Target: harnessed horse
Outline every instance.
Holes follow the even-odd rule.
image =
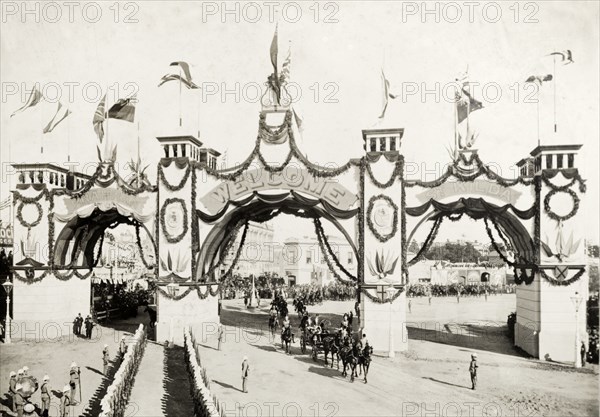
[[[358,357],[359,375],[361,375],[364,369],[364,383],[367,384],[367,376],[370,364],[372,359],[371,356],[373,352],[373,349],[368,343],[360,352]]]
[[[354,382],[354,378],[356,374],[357,358],[357,349],[356,345],[351,345],[347,343],[341,349],[339,355],[342,361],[343,365],[343,370],[342,374],[345,378],[347,375],[346,369],[349,365],[351,373],[351,382]]]
[[[291,331],[291,327],[287,326],[289,327],[284,328],[282,332],[281,337],[282,348],[284,348],[286,353],[289,354],[291,353],[291,346],[290,348],[292,337],[293,339],[293,335]]]

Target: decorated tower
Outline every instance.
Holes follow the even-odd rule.
[[[363,194],[362,219],[363,241],[361,245],[364,249],[362,262],[363,280],[360,286],[361,323],[370,343],[378,351],[386,351],[392,358],[396,351],[406,350],[408,341],[405,320],[405,290],[406,278],[404,267],[406,263],[405,242],[405,231],[403,225],[403,158],[399,151],[404,130],[397,128],[375,129],[363,130],[363,136],[365,155],[360,173]]]

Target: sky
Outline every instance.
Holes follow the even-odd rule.
[[[483,161],[501,166],[504,177],[514,177],[514,165],[537,145],[537,106],[525,79],[530,75],[552,72],[552,60],[545,55],[556,50],[573,50],[574,64],[557,67],[555,74],[558,133],[553,133],[553,83],[545,83],[539,93],[541,144],[583,143],[580,168],[589,188],[581,209],[589,222],[589,239],[598,242],[599,66],[599,7],[597,2],[504,2],[478,3],[470,10],[467,2],[440,3],[404,2],[243,2],[77,2],[72,10],[59,1],[52,7],[40,3],[3,2],[0,32],[0,76],[2,87],[0,122],[2,177],[0,199],[4,199],[16,179],[10,175],[10,163],[51,162],[64,166],[68,159],[79,164],[76,168],[92,173],[96,159],[96,140],[91,121],[98,102],[108,88],[108,104],[137,92],[141,159],[150,166],[150,178],[154,178],[161,153],[155,136],[185,133],[199,135],[204,144],[225,153],[229,167],[246,158],[255,143],[260,107],[255,94],[272,70],[268,52],[277,22],[280,67],[291,44],[292,55],[291,79],[296,83],[295,108],[303,115],[305,128],[298,144],[313,162],[342,164],[363,154],[361,130],[374,125],[381,110],[381,67],[399,98],[390,101],[384,124],[406,129],[400,150],[407,160],[428,171],[448,162],[447,146],[453,141],[453,105],[442,96],[450,82],[467,69],[477,98],[482,100],[485,108],[472,114],[472,123],[480,133],[476,144]],[[138,124],[110,120],[109,140],[118,142],[118,169],[124,173],[126,162],[137,155]],[[181,100],[183,127],[179,127],[179,86],[174,82],[158,88],[159,79],[170,71],[171,61],[189,61],[193,79],[203,90],[183,90]],[[39,83],[48,100],[11,118],[10,114],[23,105],[34,83]],[[55,113],[58,99],[73,112],[52,132],[43,136],[41,130]],[[485,236],[483,225],[470,226],[459,226],[469,239]],[[457,230],[441,228],[439,238],[462,238]]]

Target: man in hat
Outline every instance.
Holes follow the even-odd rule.
[[[10,372],[9,387],[9,393],[12,399],[12,406],[10,410],[15,411],[16,406],[15,401],[16,392],[17,380],[17,373],[13,371]]]
[[[16,387],[16,391],[14,399],[15,404],[16,408],[17,417],[22,417],[23,415],[23,409],[25,404],[25,400],[20,391],[23,387],[20,383],[17,383]]]
[[[24,375],[24,370],[22,368],[17,371],[17,383],[21,382],[21,378],[22,379]]]
[[[63,394],[60,400],[60,417],[69,417],[70,413],[69,412],[71,404],[72,404],[70,395],[71,389],[70,385],[65,385],[63,388]]]
[[[242,365],[242,391],[247,394],[247,381],[249,374],[249,366],[248,357],[244,355]]]
[[[105,376],[108,375],[108,372],[110,360],[109,349],[107,344],[104,344],[103,353],[103,372]]]
[[[94,324],[90,315],[88,315],[85,320],[85,326],[86,334],[86,338],[91,339],[92,331]]]
[[[22,371],[23,369],[23,377],[27,377],[29,376],[28,374],[29,368],[27,366],[23,366]]]
[[[79,336],[81,335],[81,333],[82,325],[84,321],[82,315],[81,317],[81,313],[79,313],[75,320],[75,334]]]
[[[471,356],[471,360],[469,368],[470,375],[472,383],[472,390],[476,390],[477,378],[477,371],[478,367],[477,360],[477,355],[478,354],[474,353]]]
[[[75,405],[77,403],[76,398],[77,387],[80,386],[80,369],[77,364],[73,362],[70,367],[70,402]]]
[[[49,381],[50,379],[48,375],[43,376],[43,382],[40,390],[41,396],[42,405],[41,410],[41,417],[48,417],[49,410],[50,406],[50,390]]]

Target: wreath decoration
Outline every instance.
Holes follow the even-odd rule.
[[[551,284],[557,286],[567,286],[579,280],[585,271],[585,268],[582,268],[569,279],[563,280],[558,280],[555,278],[545,273],[544,269],[540,269],[541,276],[545,279]]]
[[[390,239],[395,236],[398,228],[398,208],[397,206],[390,197],[382,194],[381,194],[370,197],[366,215],[367,221],[369,228],[374,235],[381,243],[385,243]],[[380,234],[373,223],[371,218],[375,202],[380,201],[378,200],[382,200],[386,202],[392,207],[393,211],[393,217],[392,230],[389,234],[385,235]]]
[[[21,202],[17,210],[16,214],[18,219],[22,226],[29,228],[33,228],[40,224],[41,220],[43,216],[43,212],[41,204],[37,201],[30,202]],[[25,220],[22,215],[22,211],[25,205],[34,205],[38,211],[38,215],[36,220],[30,223]]]
[[[161,208],[160,213],[160,222],[162,230],[167,242],[172,243],[179,243],[187,233],[188,229],[188,214],[186,205],[184,200],[179,198],[167,198],[164,202]],[[182,233],[177,236],[173,236],[167,231],[165,217],[165,213],[168,206],[172,204],[176,204],[180,204],[183,210],[183,229]]]
[[[573,217],[578,212],[579,208],[580,199],[574,191],[570,189],[560,189],[556,188],[558,189],[553,189],[545,196],[544,201],[544,209],[548,216],[552,219],[559,222],[561,221],[565,221]],[[557,214],[551,209],[550,204],[550,199],[559,192],[563,192],[569,194],[573,201],[573,207],[571,211],[567,214],[562,216]]]

